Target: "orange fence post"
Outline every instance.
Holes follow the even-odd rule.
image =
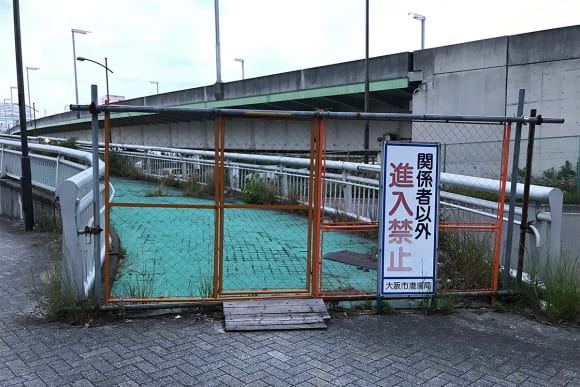
[[[504,131],[502,147],[502,154],[500,178],[500,183],[497,214],[496,225],[496,237],[494,251],[493,273],[492,282],[492,291],[496,293],[498,286],[499,269],[500,263],[501,245],[503,221],[505,197],[506,186],[507,182],[507,174],[509,159],[509,151],[511,132],[511,123],[509,123],[504,126]],[[492,299],[492,303],[495,304],[496,298],[495,295]],[[509,270],[509,268],[505,268],[505,270]]]

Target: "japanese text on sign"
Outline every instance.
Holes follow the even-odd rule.
[[[438,189],[438,144],[395,144],[385,143],[384,152],[383,177],[384,185],[382,196],[383,211],[382,216],[382,255],[380,271],[382,275],[381,279],[381,294],[424,294],[433,293],[435,277]]]

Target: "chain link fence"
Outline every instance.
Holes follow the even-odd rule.
[[[141,115],[125,119],[115,131],[106,155],[107,179],[113,186],[107,210],[108,232],[119,245],[115,252],[109,244],[107,262],[107,301],[139,302],[167,300],[206,300],[307,295],[344,298],[375,295],[377,291],[377,250],[380,191],[381,155],[373,144],[369,153],[352,145],[362,142],[361,119],[286,115],[252,112],[236,117],[192,113],[188,116],[181,111],[181,117],[164,112],[154,116],[157,124],[143,125]],[[396,120],[391,116],[384,122],[378,117],[371,126],[371,135],[392,141],[437,143],[441,145],[438,276],[437,291],[492,291],[498,283],[504,193],[508,168],[510,126],[499,123]],[[167,147],[167,137],[184,144],[183,148]]]
[[[508,127],[501,124],[404,121],[394,127],[403,128],[413,125],[413,142],[441,143],[440,218],[439,249],[437,263],[437,291],[493,291],[497,285],[501,243],[504,191],[507,172],[507,143],[504,139],[509,138]],[[333,147],[333,152],[326,155],[327,165],[324,176],[324,207],[331,207],[321,224],[321,252],[323,259],[320,269],[322,295],[335,297],[376,294],[377,289],[377,252],[379,193],[379,165],[370,166],[340,174],[333,170],[332,158],[339,154],[346,154],[348,150],[339,150]],[[387,139],[400,137],[400,131],[382,136]],[[474,139],[497,139],[500,141],[467,142]],[[348,125],[343,123],[329,123],[328,128]],[[407,239],[389,238],[396,243],[403,243]]]
[[[535,138],[533,152],[532,184],[551,187],[560,188],[564,194],[565,203],[576,204],[580,203],[580,136],[563,136],[561,137]],[[464,143],[443,144],[442,149],[442,171],[450,171],[457,170],[457,163],[447,158],[447,154],[458,153],[457,149],[484,149],[497,148],[501,146],[501,141],[485,141],[475,142],[471,141]],[[518,182],[523,183],[525,172],[525,166],[523,162],[526,158],[528,139],[523,139],[520,146]],[[512,167],[514,145],[512,139],[510,143],[509,172]]]

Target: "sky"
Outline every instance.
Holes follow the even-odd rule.
[[[110,94],[131,98],[155,94],[157,81],[160,93],[215,84],[216,73],[214,0],[20,0],[20,16],[23,58],[23,67],[39,67],[28,72],[31,100],[35,104],[39,117],[68,111],[68,105],[75,102],[74,63],[71,29],[89,30],[89,34],[75,34],[76,56],[83,56],[104,64],[105,56],[113,73],[109,76]],[[219,0],[221,59],[221,77],[224,82],[239,80],[242,75],[241,64],[233,58],[244,58],[245,78],[250,78],[360,59],[365,57],[365,0]],[[425,16],[426,48],[436,47],[494,37],[580,24],[580,0],[369,0],[369,44],[371,57],[416,50],[420,49],[421,23],[407,14],[414,12]],[[17,86],[12,0],[0,0],[0,98],[10,100],[10,86]],[[77,62],[79,100],[81,104],[90,102],[90,84],[98,84],[100,97],[105,94],[105,70],[91,62]],[[27,72],[25,68],[23,85],[27,89]],[[17,101],[17,93],[13,90],[13,100]]]

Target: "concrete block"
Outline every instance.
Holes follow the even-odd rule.
[[[548,61],[573,59],[580,58],[580,25],[565,27],[517,35],[509,37],[509,65],[527,64],[532,63]]]
[[[502,37],[436,48],[435,47],[434,62],[434,74],[453,72],[466,71],[496,67],[502,67],[506,65],[507,42],[508,37]]]

